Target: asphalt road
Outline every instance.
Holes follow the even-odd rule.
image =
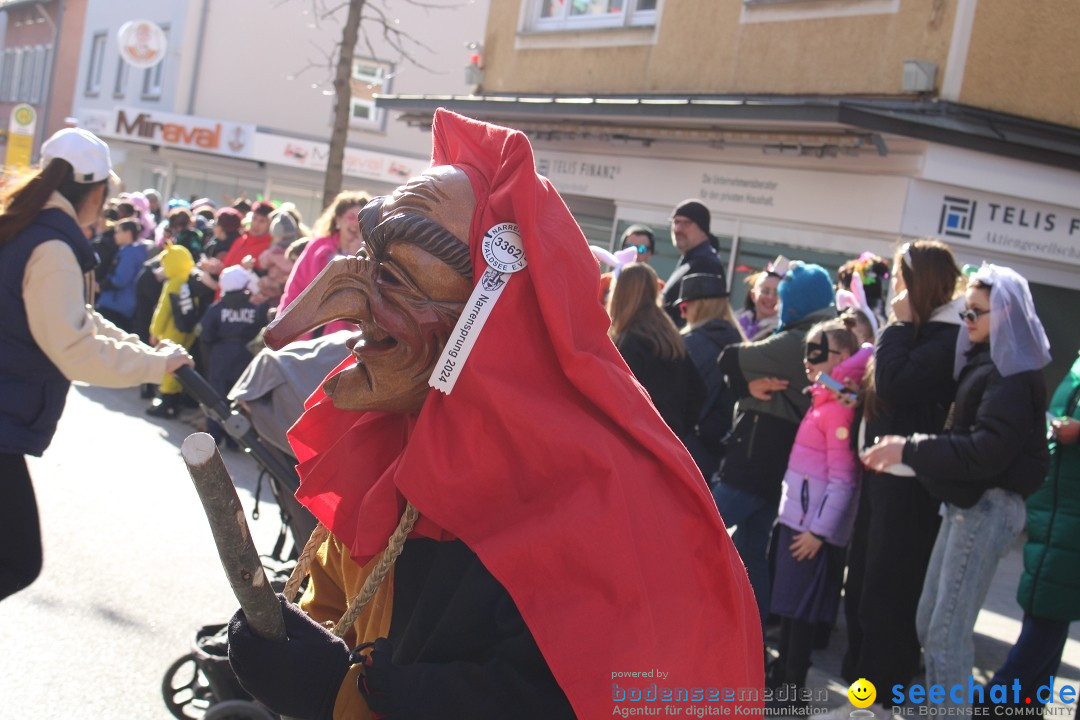
[[[204,513],[178,450],[199,413],[190,409],[177,420],[153,420],[142,414],[146,404],[134,389],[116,390],[75,386],[69,393],[67,407],[52,445],[41,459],[29,459],[42,521],[45,558],[44,572],[33,586],[0,603],[0,720],[97,719],[170,719],[161,691],[164,673],[174,661],[190,651],[196,629],[204,625],[225,622],[237,607],[219,562]],[[233,450],[223,454],[235,481],[259,550],[267,554],[273,547],[280,525],[276,506],[264,486],[260,521],[250,520],[258,467],[251,458]]]

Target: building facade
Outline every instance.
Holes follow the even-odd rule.
[[[1080,50],[1070,36],[1080,19],[1080,5],[1063,0],[1016,4],[949,0],[514,0],[491,5],[484,44],[483,83],[474,96],[452,98],[389,96],[376,101],[413,125],[424,125],[436,105],[522,129],[531,136],[540,168],[565,196],[590,241],[611,246],[630,223],[648,223],[665,240],[672,208],[684,198],[697,197],[712,210],[713,231],[721,238],[734,297],[742,298],[741,278],[779,253],[835,267],[866,249],[890,257],[903,239],[933,234],[949,242],[962,263],[996,262],[1014,267],[1030,279],[1040,314],[1054,344],[1053,377],[1065,372],[1080,344],[1080,330],[1058,309],[1080,306],[1080,90]],[[663,277],[677,259],[675,249],[666,244],[653,263]]]
[[[319,17],[316,3],[306,0],[267,3],[260,0],[88,0],[73,105],[79,124],[107,138],[127,189],[158,188],[167,196],[190,198],[207,197],[222,204],[239,197],[294,201],[308,221],[322,210],[321,198],[334,105],[330,64],[344,19],[344,9],[329,17]],[[369,25],[370,42],[357,43],[353,74],[350,130],[344,170],[344,188],[384,193],[427,166],[431,140],[387,119],[370,98],[377,91],[460,93],[466,91],[463,69],[469,55],[465,43],[474,42],[486,16],[486,0],[435,9],[406,4],[390,20],[407,35],[400,48],[383,39],[381,30]],[[131,67],[118,53],[118,32],[128,21],[149,19],[164,31],[168,44],[162,61],[150,68]]]
[[[34,129],[31,149],[36,150],[44,139],[66,125],[70,114],[75,76],[68,70],[76,63],[85,11],[85,0],[0,0],[0,116],[5,122],[0,130],[8,130],[7,122],[15,108],[27,104],[34,110]]]

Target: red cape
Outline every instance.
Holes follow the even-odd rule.
[[[685,448],[666,426],[608,338],[608,317],[597,302],[597,267],[580,229],[551,183],[536,175],[531,147],[523,134],[438,110],[435,116],[433,165],[455,165],[467,171],[478,199],[470,236],[475,279],[485,268],[478,241],[489,228],[504,221],[518,223],[529,267],[512,275],[449,397],[432,389],[418,417],[339,411],[318,389],[290,434],[303,482],[296,496],[347,545],[359,564],[383,549],[408,498],[421,513],[413,536],[463,540],[511,595],[560,685],[580,718],[609,717],[628,688],[687,689],[717,689],[719,698],[692,706],[760,706],[760,702],[738,702],[740,691],[763,688],[762,640],[756,605],[741,561],[728,536],[705,483]],[[627,675],[652,671],[667,673],[664,677]]]

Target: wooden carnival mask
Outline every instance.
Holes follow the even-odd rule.
[[[355,256],[335,258],[310,285],[266,330],[265,342],[276,350],[306,332],[336,319],[358,323],[360,331],[346,342],[356,362],[327,380],[322,388],[338,409],[418,413],[429,390],[428,380],[472,290],[472,269],[468,241],[475,200],[467,174],[452,166],[437,166],[410,180],[389,196],[375,198],[358,214],[365,245]]]

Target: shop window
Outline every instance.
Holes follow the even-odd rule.
[[[244,177],[198,171],[193,169],[179,168],[176,173],[171,196],[191,199],[205,197],[212,199],[220,206],[231,204],[239,198],[251,199],[259,197],[265,192],[265,182],[252,177]],[[152,186],[164,189],[165,182],[157,179]]]
[[[92,41],[84,94],[90,96],[97,96],[100,92],[107,34],[103,32],[94,34]]]
[[[527,29],[539,31],[549,30],[559,31],[636,26],[652,26],[656,24],[660,0],[524,0],[527,4]]]

